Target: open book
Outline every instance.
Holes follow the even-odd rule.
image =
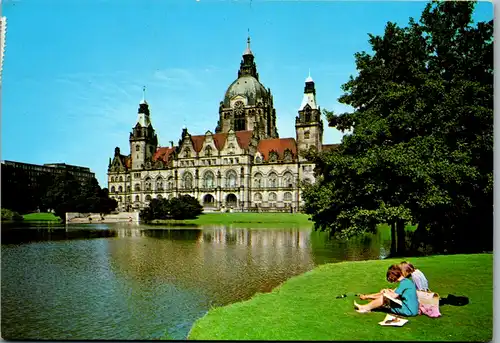
[[[397,299],[388,294],[384,293],[383,296],[388,299],[400,305],[401,307],[403,303],[402,302],[400,299]]]
[[[379,321],[379,325],[386,326],[402,326],[408,322],[408,320],[388,314],[387,314],[384,320],[380,322]]]

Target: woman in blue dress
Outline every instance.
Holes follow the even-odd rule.
[[[388,307],[392,313],[404,316],[418,316],[419,305],[415,283],[411,280],[404,277],[400,266],[395,264],[395,265],[390,266],[387,272],[387,280],[392,283],[399,282],[398,286],[395,290],[389,289],[382,289],[379,293],[368,295],[362,295],[360,299],[373,299],[370,303],[363,305],[358,304],[354,302],[355,307],[357,312],[362,313],[370,312],[371,310],[384,307]],[[389,300],[389,298],[400,300],[402,304]]]

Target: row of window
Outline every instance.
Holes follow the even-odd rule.
[[[287,172],[280,178],[276,173],[272,172],[266,179],[261,173],[256,173],[253,178],[252,187],[257,188],[267,188],[285,187],[290,188],[295,187],[295,181],[292,173]],[[218,184],[230,188],[234,188],[239,187],[241,183],[238,180],[238,176],[235,171],[231,170],[227,172],[224,184]],[[201,188],[214,188],[218,186],[214,173],[208,170],[203,176]],[[180,188],[186,189],[190,189],[194,188],[194,180],[193,175],[189,172],[185,172],[180,183]],[[155,186],[156,184],[155,190],[160,191],[164,191],[164,185],[163,180],[160,176],[156,181]],[[149,177],[144,183],[144,190],[149,191],[153,191],[153,183]],[[174,188],[174,180],[171,176],[166,183],[166,189],[169,190]],[[121,186],[116,187],[112,186],[110,191],[114,194],[117,190],[120,194],[125,189]],[[141,191],[141,184],[137,182],[134,186],[134,191],[138,192]],[[309,179],[302,180],[307,183],[311,183]],[[127,186],[127,192],[130,192],[130,186]]]
[[[239,158],[225,158],[221,161],[223,165],[234,164],[239,164]],[[217,164],[217,160],[215,159],[202,159],[204,160],[200,160],[200,165],[208,166]],[[195,164],[194,160],[189,160],[185,161],[181,161],[179,162],[181,167],[184,167],[195,166]]]
[[[215,198],[210,194],[208,194],[203,197],[203,204],[215,203]],[[264,196],[260,193],[254,193],[251,199],[255,202],[260,202],[264,201]],[[274,192],[270,192],[268,195],[266,200],[270,202],[278,201],[278,195]],[[283,201],[287,202],[291,202],[293,200],[293,196],[291,192],[285,192],[283,195]],[[129,204],[132,198],[130,195],[125,198],[121,196],[117,196],[115,199],[119,202],[123,202],[123,199],[126,199]],[[235,202],[237,197],[233,194],[231,194],[226,197],[226,202]],[[144,200],[148,202],[152,200],[152,195],[146,195]],[[136,202],[140,202],[140,196],[136,195],[134,198]],[[163,197],[160,193],[155,197],[158,199],[162,199]],[[173,197],[173,195],[170,195],[166,198],[169,199]]]

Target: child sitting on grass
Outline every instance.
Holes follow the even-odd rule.
[[[366,299],[373,299],[370,303],[363,305],[358,304],[354,300],[354,305],[357,312],[362,313],[370,312],[371,310],[384,307],[388,307],[391,312],[398,315],[407,316],[417,316],[419,312],[419,304],[416,291],[416,287],[413,281],[404,277],[401,269],[399,265],[391,265],[387,272],[387,280],[392,283],[399,281],[399,285],[396,290],[384,289],[378,293],[369,295],[363,295],[359,298]],[[384,297],[385,294],[402,301],[402,306]]]
[[[429,291],[428,281],[425,276],[419,269],[415,269],[413,265],[409,262],[403,261],[399,265],[405,278],[410,277],[411,277],[416,286],[417,290],[422,291]]]

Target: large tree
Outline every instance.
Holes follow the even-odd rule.
[[[346,237],[374,229],[378,223],[390,223],[397,235],[397,250],[402,254],[406,248],[404,228],[408,222],[418,223],[417,236],[421,239],[432,239],[437,250],[471,251],[481,249],[491,249],[493,227],[492,215],[493,205],[492,182],[493,160],[493,22],[472,24],[473,2],[434,2],[427,5],[418,23],[411,19],[408,26],[403,28],[388,22],[383,36],[369,35],[373,54],[362,52],[355,55],[358,74],[341,87],[345,92],[338,101],[354,108],[353,112],[339,115],[326,111],[329,125],[343,131],[349,130],[338,149],[316,155],[318,183],[305,189],[306,211],[312,215],[317,227]]]

